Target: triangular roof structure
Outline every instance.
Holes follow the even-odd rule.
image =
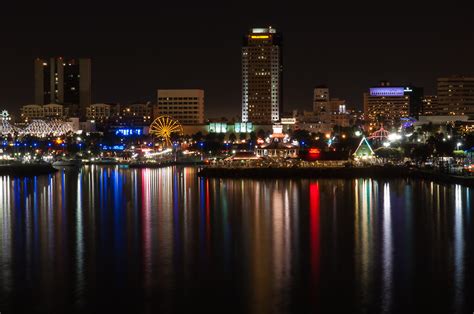
[[[356,150],[353,154],[357,157],[369,157],[374,155],[374,152],[371,147],[366,137],[363,137]]]

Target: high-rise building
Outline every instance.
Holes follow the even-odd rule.
[[[474,77],[450,76],[452,77],[439,78],[437,84],[438,108],[437,115],[474,115]]]
[[[244,36],[244,41],[242,49],[242,121],[245,122],[262,123],[262,124],[275,122],[279,120],[283,105],[282,100],[282,36],[273,27],[266,28],[253,28],[248,35]]]
[[[58,58],[43,59],[37,58],[34,65],[35,73],[35,103],[41,105],[55,103],[65,105],[69,108],[69,114],[76,116],[85,117],[86,113],[86,109],[91,103],[91,64],[90,59],[79,59],[56,57]]]
[[[324,86],[319,86],[314,89],[313,98],[313,111],[317,113],[323,111],[326,107],[330,99],[329,92],[329,88],[328,88]]]
[[[204,90],[194,89],[179,89],[177,90],[158,90],[157,97],[157,104],[153,111],[153,116],[156,117],[162,115],[168,115],[176,119],[182,124],[186,125],[197,124],[204,124]]]
[[[382,83],[378,86],[370,88],[369,93],[364,93],[364,113],[367,120],[372,123],[385,123],[393,125],[399,123],[401,118],[413,117],[417,118],[422,112],[423,88],[411,87],[391,86],[389,82],[380,82]]]
[[[423,106],[422,104],[423,110],[423,115],[430,116],[435,115],[439,115],[439,108],[438,104],[437,95],[425,95],[422,100]]]

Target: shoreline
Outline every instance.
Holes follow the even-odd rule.
[[[197,176],[208,178],[235,178],[264,179],[278,179],[282,178],[286,179],[299,178],[315,179],[319,178],[350,179],[362,178],[383,179],[410,178],[431,180],[431,181],[450,184],[458,184],[470,187],[474,187],[474,176],[466,177],[431,171],[395,166],[372,166],[370,167],[352,167],[330,168],[234,168],[215,168],[207,167],[200,170]]]

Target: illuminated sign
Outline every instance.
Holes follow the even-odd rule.
[[[307,159],[310,160],[317,160],[321,158],[321,150],[317,148],[311,148],[308,150],[308,154]]]
[[[251,39],[268,39],[271,37],[267,35],[253,35],[252,34]]]
[[[142,128],[117,128],[119,129],[115,129],[115,135],[120,136],[138,136],[143,135],[143,131]]]
[[[374,88],[370,88],[370,96],[383,97],[399,97],[404,96],[405,90],[403,87],[378,87]]]
[[[110,146],[106,145],[103,145],[101,146],[103,150],[109,150],[120,151],[124,150],[125,146],[123,145],[114,145]]]

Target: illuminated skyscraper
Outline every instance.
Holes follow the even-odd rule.
[[[39,105],[43,105],[51,103],[66,105],[69,109],[70,115],[76,116],[85,117],[86,113],[86,109],[91,103],[91,66],[90,59],[79,59],[56,57],[58,58],[42,59],[39,58],[35,60],[35,103]]]
[[[280,34],[271,27],[266,28],[253,28],[249,34],[245,36],[242,51],[242,122],[267,123],[271,123],[279,120],[282,109],[282,39]]]

